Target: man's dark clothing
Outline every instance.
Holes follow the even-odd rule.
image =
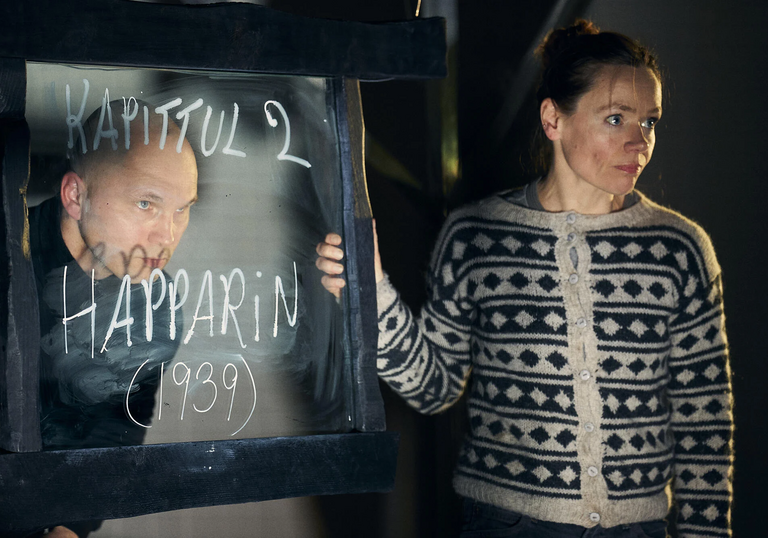
[[[39,299],[41,334],[41,428],[44,449],[82,448],[141,444],[146,428],[136,424],[150,425],[161,367],[172,360],[178,347],[182,324],[181,311],[177,311],[175,340],[170,339],[170,311],[167,286],[170,279],[167,274],[163,302],[152,313],[152,340],[148,343],[146,332],[147,305],[144,287],[140,284],[130,285],[130,314],[126,313],[127,290],[123,288],[122,279],[112,276],[95,281],[81,269],[70,253],[62,237],[60,223],[62,206],[59,198],[52,198],[31,209],[29,214],[31,251]],[[110,325],[129,316],[133,317],[129,341],[127,327],[116,328],[105,343]],[[162,279],[157,279],[152,285],[152,305],[156,305],[162,292]],[[90,312],[62,323],[64,318],[73,316],[90,307],[96,303],[93,319]]]

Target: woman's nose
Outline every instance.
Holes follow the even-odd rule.
[[[629,140],[625,144],[625,151],[641,153],[647,150],[649,146],[649,141],[642,126],[638,125],[637,127],[632,129]]]

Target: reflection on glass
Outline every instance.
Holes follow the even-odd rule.
[[[147,70],[105,69],[28,64],[27,118],[32,134],[32,161],[29,193],[31,246],[41,311],[41,425],[46,449],[346,431],[350,426],[348,363],[343,357],[341,312],[321,287],[314,265],[314,246],[328,229],[341,229],[340,175],[332,95],[324,79],[194,74]]]

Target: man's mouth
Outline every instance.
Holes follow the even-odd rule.
[[[161,268],[168,262],[167,258],[148,258],[144,257],[146,258],[142,258],[146,266],[153,269],[157,268]]]

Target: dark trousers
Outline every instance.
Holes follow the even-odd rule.
[[[464,516],[460,538],[504,538],[508,537],[523,538],[666,538],[666,522],[662,520],[623,525],[607,528],[599,526],[587,528],[576,525],[537,520],[527,516],[469,499],[464,499]]]

